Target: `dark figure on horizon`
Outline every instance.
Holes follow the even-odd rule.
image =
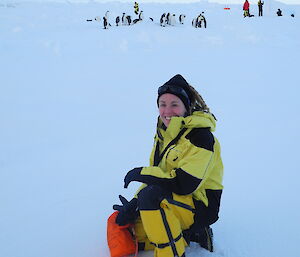
[[[260,0],[258,0],[258,8],[259,12],[258,16],[263,16],[263,6],[264,2]]]
[[[278,16],[282,16],[282,12],[281,9],[278,9],[277,14]]]
[[[137,16],[139,12],[139,4],[136,2],[135,1],[134,8],[134,12]]]

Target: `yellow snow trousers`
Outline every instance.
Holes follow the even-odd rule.
[[[144,250],[154,250],[154,257],[173,257],[177,256],[180,257],[184,255],[187,244],[182,235],[182,231],[188,229],[194,222],[194,203],[191,195],[184,196],[173,193],[171,199],[167,198],[163,199],[156,208],[152,208],[140,209],[140,217],[135,224],[135,231],[138,242],[143,244]]]

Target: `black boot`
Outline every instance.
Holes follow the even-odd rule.
[[[203,227],[205,228],[202,228],[196,232],[193,233],[190,238],[190,241],[199,243],[201,247],[205,248],[206,249],[211,252],[213,252],[213,233],[212,228],[208,227]]]

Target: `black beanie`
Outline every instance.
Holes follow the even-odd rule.
[[[188,112],[190,111],[191,101],[192,103],[193,96],[189,88],[190,88],[188,82],[184,79],[182,75],[178,74],[177,74],[159,88],[158,93],[157,103],[158,103],[159,97],[164,94],[166,93],[170,93],[179,97],[184,104],[185,107]],[[178,88],[182,88],[184,92],[181,93],[176,91],[175,92],[172,90],[167,88],[165,91],[161,92],[159,90],[165,86],[174,86]]]

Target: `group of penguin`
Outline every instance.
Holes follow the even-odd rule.
[[[169,25],[174,26],[176,22],[175,14],[165,13],[164,12],[161,16],[160,21],[160,26],[165,27],[167,25]],[[184,20],[186,16],[183,14],[182,13],[179,17],[179,20],[180,24],[184,24]]]
[[[123,25],[130,25],[135,24],[143,20],[144,20],[144,16],[143,11],[139,11],[138,18],[132,19],[131,15],[126,15],[126,13],[123,13],[122,16],[117,16],[115,19],[116,26]],[[160,26],[164,27],[167,25],[174,26],[176,23],[176,15],[174,14],[168,13],[164,13],[161,15],[160,22]],[[206,28],[206,20],[204,16],[204,12],[202,12],[202,13],[192,20],[192,26],[196,28],[201,28],[203,23],[204,28]],[[95,17],[94,20],[101,22],[102,19],[103,21],[103,28],[106,29],[111,25],[109,22],[109,11],[106,11],[105,15],[101,20],[100,16]],[[179,16],[179,23],[184,25],[184,21],[187,15],[181,14]],[[93,21],[93,19],[87,19],[87,21]],[[153,18],[149,17],[150,20],[153,21]]]
[[[204,12],[201,12],[197,17],[192,20],[192,26],[196,28],[201,28],[203,24],[203,26],[205,29],[207,25],[206,19],[204,15]]]
[[[119,26],[121,22],[122,25],[128,25],[135,24],[138,22],[143,20],[144,18],[143,11],[140,11],[139,15],[138,13],[138,18],[134,19],[132,19],[131,15],[126,15],[126,13],[123,13],[122,16],[117,16],[115,20],[116,24],[116,26]],[[105,15],[101,20],[101,17],[99,16],[95,17],[94,20],[100,22],[103,20],[103,27],[104,29],[108,29],[109,25],[110,27],[111,25],[109,22],[109,11],[106,11]],[[93,21],[93,19],[87,19],[88,22]]]
[[[139,15],[138,13],[138,18],[132,20],[131,16],[129,15],[125,15],[127,14],[123,13],[121,19],[120,16],[117,16],[115,20],[116,24],[116,26],[119,26],[121,21],[122,26],[123,25],[127,25],[136,24],[138,22],[143,20],[144,18],[143,11],[140,11]],[[104,27],[105,29],[105,26]]]
[[[160,26],[164,27],[167,25],[169,25],[174,26],[176,22],[175,14],[165,13],[164,12],[161,16],[160,21]],[[203,23],[203,27],[206,28],[206,19],[204,15],[204,12],[200,12],[202,13],[196,17],[196,18],[192,20],[192,26],[196,28],[201,28]],[[180,24],[184,24],[184,21],[187,15],[181,14],[179,16],[179,22]]]

